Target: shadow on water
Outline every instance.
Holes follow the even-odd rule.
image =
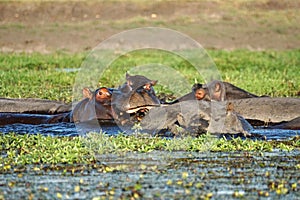
[[[4,133],[8,133],[13,132],[19,134],[41,134],[47,136],[76,136],[83,135],[89,132],[98,132],[102,131],[109,135],[115,135],[123,131],[124,129],[119,128],[116,124],[112,123],[102,122],[100,127],[98,123],[84,123],[76,125],[72,123],[68,123],[62,122],[64,123],[44,124],[35,125],[27,124],[13,124],[2,126],[0,126],[0,132]],[[267,140],[287,140],[293,137],[300,135],[300,131],[298,130],[269,129],[254,129],[250,132],[255,136],[251,138],[256,138],[256,136],[261,136]],[[127,131],[127,133],[131,133],[133,131]],[[262,137],[257,137],[258,139]]]

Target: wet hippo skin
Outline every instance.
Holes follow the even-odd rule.
[[[144,76],[138,75],[130,75],[126,72],[126,82],[113,92],[112,97],[112,107],[114,115],[115,120],[119,121],[122,125],[123,124],[130,121],[134,118],[137,118],[141,112],[145,112],[150,108],[160,105],[160,101],[156,95],[153,86],[158,82],[155,80],[151,80]],[[132,118],[131,116],[135,116]]]
[[[290,121],[300,117],[300,98],[277,98],[263,97],[261,98],[256,98],[246,99],[234,100],[228,101],[233,103],[235,112],[236,112],[243,116],[245,119],[261,121],[265,124],[270,123],[278,123]]]
[[[41,124],[48,124],[64,122],[68,122],[69,120],[69,113],[61,113],[53,115],[41,114],[18,113],[17,113],[0,113],[0,126],[11,124],[19,123],[24,124],[34,124],[32,125]]]
[[[147,115],[143,119],[141,123],[143,129],[149,131],[153,134],[158,134],[163,130],[170,131],[175,134],[179,134],[183,132],[188,132],[191,134],[199,134],[206,133],[207,131],[213,134],[238,134],[240,133],[246,136],[250,135],[249,131],[252,129],[252,126],[242,117],[229,108],[225,102],[194,101],[183,101],[180,102],[151,109]]]
[[[198,83],[193,85],[192,90],[193,91],[183,96],[168,104],[171,104],[184,101],[193,100],[204,100],[209,101],[213,100],[220,101],[236,99],[253,98],[259,97],[258,96],[242,89],[238,87],[227,82],[218,81],[217,79],[206,84],[202,84]]]
[[[269,128],[274,129],[285,129],[296,130],[300,130],[300,117],[299,117],[297,118],[296,118],[292,120],[287,122],[283,122],[277,125],[270,126]]]
[[[0,98],[0,112],[22,113],[26,113],[45,114],[52,114],[63,113],[71,111],[72,107],[72,105],[70,104],[66,104],[61,102],[48,100],[40,99],[35,99],[31,98],[25,99]]]
[[[110,89],[105,87],[102,87],[94,91],[89,90],[91,89],[85,88],[83,90],[83,95],[85,98],[76,104],[70,115],[70,121],[75,123],[80,122],[84,122],[94,120],[112,120],[113,118],[111,107],[111,103],[112,91],[114,89]]]
[[[300,128],[300,121],[295,119],[300,117],[300,98],[281,98],[259,97],[246,91],[231,84],[226,82],[217,81],[213,81],[205,85],[197,84],[193,86],[193,91],[197,100],[216,101],[224,101],[231,102],[234,110],[236,112],[242,116],[246,119],[253,125],[266,126],[272,128],[276,128],[289,129],[289,126],[295,130]],[[280,126],[273,126],[280,123]],[[293,121],[289,123],[292,119]]]
[[[227,82],[218,81],[217,79],[206,84],[195,84],[192,89],[194,93],[197,100],[209,100],[207,101],[213,100],[220,101],[237,99],[254,98],[258,97],[258,96],[242,89],[234,85]]]

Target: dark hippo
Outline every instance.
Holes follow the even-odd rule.
[[[200,100],[211,101],[226,101],[232,103],[234,111],[241,115],[250,123],[255,126],[264,126],[270,128],[293,129],[299,129],[300,125],[300,120],[298,119],[300,116],[300,98],[272,98],[264,96],[260,97],[235,86],[231,84],[226,82],[217,81],[213,81],[205,85],[199,84],[195,84],[192,90],[194,91],[190,94],[194,94],[194,99]]]
[[[298,117],[292,120],[287,122],[283,122],[279,124],[271,126],[268,128],[277,129],[285,129],[296,130],[300,130],[300,117]]]
[[[262,98],[241,99],[237,100],[233,100],[227,101],[232,103],[235,111],[241,115],[251,123],[251,124],[260,126],[262,125],[268,127],[285,122],[285,123],[300,117],[300,98],[280,98],[260,97]],[[296,122],[300,122],[298,119],[292,123],[294,127],[300,127],[300,124],[296,125]],[[284,128],[283,124],[277,127]]]
[[[254,98],[258,97],[257,95],[250,93],[246,91],[227,82],[217,81],[219,80],[215,80],[203,85],[201,84],[195,84],[192,89],[194,93],[197,100],[209,100],[207,101],[213,100],[220,101],[236,99]]]
[[[113,111],[115,119],[119,121],[123,124],[133,119],[132,116],[138,120],[151,108],[160,105],[160,102],[155,93],[153,86],[158,82],[155,80],[151,80],[144,76],[138,75],[132,76],[126,73],[126,82],[113,92],[112,99],[112,103]]]
[[[76,104],[74,108],[71,113],[70,120],[75,123],[80,122],[84,122],[97,119],[98,120],[112,120],[113,118],[111,107],[111,101],[113,89],[111,89],[104,87],[102,87],[94,91],[89,90],[91,89],[85,88],[83,90],[83,95],[85,98]]]
[[[271,128],[294,129],[299,129],[300,125],[299,120],[294,120],[300,116],[300,98],[281,98],[259,97],[241,89],[229,83],[217,81],[214,81],[206,85],[197,87],[194,88],[195,96],[196,100],[219,101],[226,101],[232,103],[235,112],[236,112],[242,116],[254,126],[265,126]]]
[[[49,100],[42,99],[38,99],[30,98],[26,99],[0,98],[0,112],[5,113],[21,113],[42,114],[56,114],[70,112],[72,108],[72,104],[66,104],[62,102]]]
[[[259,97],[256,95],[248,92],[227,82],[224,82],[215,80],[211,82],[206,84],[202,84],[198,83],[193,85],[192,90],[193,91],[179,98],[172,102],[166,104],[171,104],[184,101],[193,100],[201,100],[212,101],[210,100],[220,101],[236,99],[253,98]]]
[[[39,114],[19,113],[6,113],[0,112],[0,126],[11,124],[19,123],[26,124],[47,124],[63,122],[68,122],[69,120],[69,113],[61,113],[52,115],[46,114]]]
[[[29,99],[20,99],[4,98],[0,98],[0,125],[4,125],[17,123],[32,124],[38,124],[55,123],[68,121],[68,117],[70,112],[72,108],[71,104],[66,104],[61,102],[49,100],[28,98]]]
[[[183,101],[172,104],[165,105],[151,109],[141,121],[141,125],[144,130],[152,133],[153,134],[161,134],[169,131],[170,132],[175,135],[181,134],[196,135],[202,134],[208,132],[214,134],[242,134],[245,136],[251,136],[250,132],[253,128],[245,119],[233,111],[231,107],[226,105],[226,102],[193,101]]]
[[[1,99],[2,103],[6,107],[1,110],[7,112],[0,112],[0,125],[12,124],[16,123],[31,124],[44,124],[64,122],[84,122],[92,120],[112,120],[113,118],[111,110],[111,98],[113,89],[109,89],[105,87],[102,87],[93,92],[87,88],[83,88],[83,94],[85,98],[81,101],[75,104],[73,111],[71,105],[68,105],[54,101],[47,100],[31,99]]]

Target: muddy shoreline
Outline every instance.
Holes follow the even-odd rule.
[[[299,48],[300,44],[298,36],[300,31],[298,11],[300,7],[299,2],[292,0],[282,1],[278,0],[268,1],[254,1],[248,2],[240,1],[233,4],[225,1],[191,1],[187,3],[179,1],[138,2],[134,1],[112,1],[90,2],[86,1],[74,2],[36,2],[32,1],[18,2],[0,1],[0,52],[30,52],[49,53],[57,51],[72,52],[80,52],[90,50],[106,39],[115,34],[134,28],[149,27],[161,27],[173,29],[188,35],[200,43],[204,48],[217,49],[241,49],[260,50],[269,49],[282,50]]]

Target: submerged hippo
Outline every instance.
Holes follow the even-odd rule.
[[[197,87],[193,88],[195,97],[197,100],[216,101],[226,101],[231,103],[234,109],[234,111],[241,115],[253,125],[264,125],[273,128],[290,129],[292,126],[292,129],[300,129],[300,121],[295,119],[300,117],[300,98],[281,98],[259,97],[230,84],[225,82],[214,81],[204,86],[200,85]],[[271,127],[277,124],[278,126]]]
[[[72,108],[71,104],[66,104],[61,102],[49,100],[28,98],[29,99],[18,99],[4,98],[0,98],[0,125],[4,125],[17,123],[32,124],[42,124],[63,122],[67,121],[68,115]]]
[[[79,122],[83,122],[97,119],[98,120],[112,120],[113,118],[111,107],[111,100],[113,89],[111,89],[104,87],[102,87],[94,91],[89,90],[91,89],[85,88],[83,90],[83,95],[85,98],[76,104],[74,108],[71,113],[70,120],[75,123]]]
[[[113,92],[112,99],[112,107],[115,119],[123,124],[133,119],[131,116],[138,120],[151,108],[160,105],[160,102],[154,91],[153,86],[158,82],[155,80],[151,80],[144,76],[138,75],[132,76],[126,73],[126,82]]]
[[[224,100],[226,95],[225,88],[228,87],[228,96],[232,98],[251,98],[256,96],[228,83],[218,82],[213,82],[210,84],[205,85],[199,84],[195,84],[192,89],[192,92],[187,94],[180,98],[170,103],[167,103],[159,107],[151,109],[147,115],[144,118],[141,123],[144,130],[148,130],[154,133],[159,133],[162,131],[169,131],[174,134],[182,132],[187,132],[193,134],[199,134],[207,132],[207,131],[214,134],[221,134],[225,133],[230,134],[236,134],[240,133],[246,136],[250,135],[249,131],[253,128],[243,117],[235,112],[232,105],[228,106],[226,101],[217,101],[211,102],[210,94],[216,99],[217,95],[220,100]],[[200,95],[198,89],[204,92]],[[213,88],[216,93],[211,93]],[[205,99],[207,101],[197,101]]]
[[[245,119],[236,113],[232,110],[231,106],[227,106],[225,102],[194,101],[184,101],[171,104],[151,109],[147,115],[141,120],[141,125],[144,130],[149,131],[153,134],[160,134],[168,131],[175,135],[185,133],[195,135],[203,134],[204,133],[209,132],[213,134],[242,134],[245,136],[251,136],[250,132],[253,128]]]
[[[206,100],[210,101],[211,100],[222,101],[236,99],[255,98],[259,97],[257,95],[253,94],[242,89],[227,82],[217,81],[219,80],[215,80],[203,85],[201,84],[195,84],[192,89],[194,93],[197,100]]]
[[[21,113],[42,114],[56,114],[70,112],[72,108],[72,104],[67,104],[62,102],[43,99],[38,99],[30,98],[26,99],[0,98],[0,113]]]
[[[170,103],[168,104],[171,104],[184,101],[195,100],[204,100],[209,101],[213,100],[220,101],[236,99],[253,98],[259,97],[257,95],[253,94],[242,89],[227,82],[218,81],[217,79],[206,84],[202,84],[198,83],[193,85],[192,90],[191,92],[181,97]]]
[[[293,124],[294,129],[300,130],[300,121],[296,119],[300,117],[300,98],[276,98],[264,97],[262,98],[242,99],[238,100],[234,100],[228,101],[233,104],[235,111],[241,115],[246,119],[252,124],[261,126],[262,125],[272,128],[272,126],[278,124],[282,124],[279,128],[285,129],[289,129],[289,126],[287,122],[294,120]]]

